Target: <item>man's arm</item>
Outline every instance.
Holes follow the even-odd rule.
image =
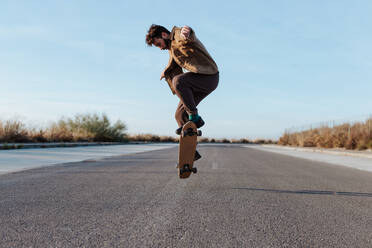
[[[185,40],[189,41],[193,41],[194,39],[194,32],[192,28],[188,26],[184,26],[184,28],[183,26],[180,33],[180,37]]]
[[[182,68],[175,62],[170,53],[170,56],[168,64],[164,71],[162,73],[160,79],[161,81],[164,77],[167,82],[173,94],[176,94],[175,89],[174,91],[172,80],[174,76],[178,75],[183,73]]]
[[[161,81],[164,77],[167,82],[173,94],[176,94],[174,89],[173,87],[172,80],[174,76],[178,75],[183,73],[182,68],[174,61],[170,52],[169,56],[170,55],[168,64],[165,69],[162,73],[160,77]],[[180,34],[180,38],[185,40],[186,41],[193,41],[195,36],[193,29],[187,26],[185,26],[181,28]]]
[[[185,27],[182,27],[180,36],[182,37],[180,38],[187,39],[188,39],[190,35],[191,31],[191,28],[187,26],[183,26]]]
[[[170,88],[174,96],[176,94],[175,90],[173,86],[173,82],[172,81],[175,76],[183,73],[182,69],[181,67],[177,67],[175,68],[170,72],[166,75],[165,76],[165,80],[167,81],[168,85]]]

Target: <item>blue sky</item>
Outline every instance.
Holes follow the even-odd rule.
[[[331,120],[352,120],[365,117],[372,113],[372,31],[372,1],[322,1],[226,1],[219,3],[212,1],[75,1],[2,1],[0,7],[0,119],[18,118],[33,126],[42,126],[63,116],[71,117],[78,113],[105,113],[114,121],[120,118],[128,125],[128,133],[152,133],[162,135],[173,135],[177,126],[173,116],[179,100],[172,95],[165,81],[159,81],[160,74],[168,62],[168,52],[145,45],[145,34],[151,24],[160,24],[170,29],[174,26],[190,25],[218,64],[220,71],[220,86],[198,106],[199,112],[206,122],[203,132],[206,137],[231,138],[278,138],[286,128]]]

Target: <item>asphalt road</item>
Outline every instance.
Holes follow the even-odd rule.
[[[177,147],[168,149],[68,164],[25,171],[0,176],[0,247],[372,247],[372,173],[350,168],[307,160],[233,145],[220,146],[199,146],[203,158],[197,162],[198,173],[185,180],[178,179],[175,163],[177,156]]]

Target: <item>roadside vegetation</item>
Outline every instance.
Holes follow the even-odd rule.
[[[231,139],[223,138],[219,139],[204,137],[198,137],[198,143],[222,143],[243,144],[276,144],[277,142],[270,140],[258,139],[254,140],[250,140],[245,138],[239,139]],[[179,141],[179,137],[165,136],[161,136],[150,134],[139,134],[135,135],[132,135],[128,136],[128,140],[132,142],[159,142],[178,143]]]
[[[106,114],[99,115],[97,114],[78,114],[71,118],[62,118],[55,122],[50,123],[46,128],[30,128],[23,122],[19,120],[0,120],[0,143],[2,143],[2,149],[9,149],[22,148],[22,145],[14,145],[11,143],[31,143],[72,142],[140,142],[151,143],[156,142],[179,143],[179,136],[161,136],[153,134],[137,134],[131,135],[127,134],[127,127],[123,121],[119,120],[112,124]],[[250,140],[245,138],[239,139],[227,139],[225,138],[219,139],[203,137],[198,137],[200,143],[233,143],[256,144],[272,144],[276,141],[259,139],[257,140]]]
[[[79,114],[72,118],[63,118],[56,122],[51,123],[49,126],[43,129],[29,128],[20,120],[14,120],[0,121],[0,143],[24,143],[47,142],[123,142],[127,141],[127,135],[125,132],[127,128],[124,122],[119,120],[113,124],[111,123],[106,114],[99,115],[97,114]]]
[[[363,122],[359,122],[352,124],[348,123],[337,125],[330,127],[326,126],[307,130],[299,132],[295,132],[291,133],[287,132],[280,138],[278,143],[281,145],[297,146],[304,147],[335,148],[356,149],[361,150],[372,149],[372,117]]]

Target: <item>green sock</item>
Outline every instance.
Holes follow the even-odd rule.
[[[197,114],[192,114],[190,115],[189,116],[189,121],[197,122],[200,118],[201,117]]]

